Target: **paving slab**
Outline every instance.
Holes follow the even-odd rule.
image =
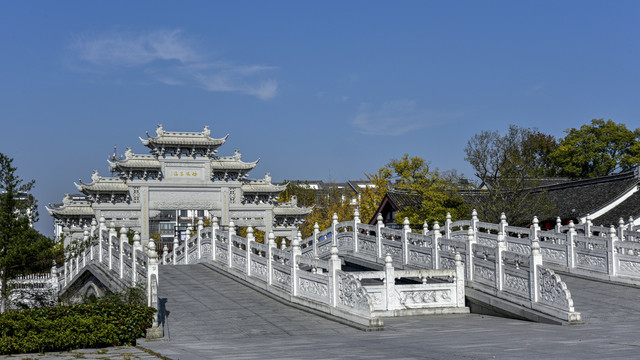
[[[385,319],[385,331],[366,332],[287,306],[202,265],[171,266],[161,268],[159,297],[165,299],[167,332],[164,339],[144,341],[139,344],[171,359],[345,359],[526,359],[625,359],[638,358],[640,339],[637,334],[640,329],[640,289],[592,281],[562,275],[572,293],[576,310],[582,312],[586,324],[569,326],[551,325],[475,314],[428,316]],[[193,292],[188,289],[194,284],[199,284]]]

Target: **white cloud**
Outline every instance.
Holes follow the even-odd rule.
[[[399,100],[382,103],[378,107],[368,103],[361,103],[359,112],[350,122],[360,133],[368,135],[383,135],[398,136],[403,135],[418,129],[439,124],[445,121],[459,116],[461,114],[438,114],[433,112],[421,111],[416,108],[416,102],[412,100]]]
[[[278,84],[276,79],[264,76],[277,68],[272,66],[258,65],[241,65],[219,59],[210,59],[197,50],[192,41],[186,38],[180,29],[165,30],[156,30],[144,33],[136,33],[119,29],[102,34],[94,35],[85,35],[79,38],[70,46],[82,64],[92,67],[97,71],[111,73],[126,69],[140,70],[140,73],[164,84],[175,86],[196,86],[208,91],[223,92],[233,92],[255,96],[264,100],[273,98],[277,93]]]

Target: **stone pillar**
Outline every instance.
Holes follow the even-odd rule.
[[[383,240],[382,230],[385,226],[383,220],[382,214],[378,214],[376,228],[377,258],[381,258],[383,257],[383,253],[382,238]]]
[[[139,280],[137,274],[137,262],[138,256],[137,252],[142,250],[142,246],[140,240],[140,236],[137,230],[134,234],[133,240],[134,242],[132,248],[132,284],[135,286]],[[165,244],[165,246],[165,251],[167,248]]]
[[[531,241],[533,241],[533,239],[538,239],[540,230],[539,223],[537,216],[534,216],[532,223],[532,225],[530,228],[530,233],[529,238],[530,236]]]
[[[496,287],[500,292],[503,288],[503,276],[504,268],[503,264],[502,257],[503,252],[507,250],[506,237],[506,225],[507,227],[506,217],[504,213],[502,213],[501,218],[500,229],[498,234],[497,239],[495,266],[495,275]]]
[[[298,279],[297,281],[298,273],[298,268],[297,257],[301,256],[300,242],[298,236],[296,236],[291,243],[292,248],[291,251],[291,293],[294,297],[298,295]]]
[[[229,221],[228,240],[228,263],[227,265],[231,268],[232,268],[233,260],[233,252],[232,250],[234,241],[233,238],[236,234],[235,229],[235,225],[233,221]]]
[[[173,244],[172,259],[172,263],[173,265],[177,265],[177,253],[179,246],[179,242],[178,237],[174,237]]]
[[[201,260],[201,248],[202,232],[204,227],[204,223],[201,217],[198,221],[197,226],[197,258]]]
[[[252,253],[251,248],[251,243],[255,241],[253,228],[250,225],[247,229],[246,248],[246,274],[251,277],[251,257]]]
[[[427,236],[429,232],[429,229],[427,221],[425,220],[423,224],[422,235]]]
[[[385,265],[384,269],[385,273],[384,283],[385,289],[385,300],[386,310],[394,310],[399,307],[399,300],[396,295],[395,288],[395,270],[393,264],[393,260],[390,254],[386,254],[384,259],[385,261]]]
[[[114,222],[111,222],[109,226],[108,253],[108,260],[109,270],[112,270],[112,264],[113,246],[113,242],[117,239],[117,235]]]
[[[217,241],[217,235],[219,228],[218,221],[217,217],[214,216],[212,219],[211,231],[212,237],[212,251],[211,249],[212,256],[212,260],[216,260],[216,253],[217,249],[216,245]]]
[[[623,218],[621,217],[619,220],[617,232],[617,236],[620,242],[621,241],[625,241],[625,226]]]
[[[156,246],[154,240],[150,238],[148,244],[147,285],[147,292],[148,306],[159,310],[158,301],[158,288],[159,282],[158,259],[158,255],[156,251]],[[156,312],[153,317],[152,329],[147,329],[147,338],[161,338],[163,335],[163,328],[159,327],[158,318],[158,312]]]
[[[99,218],[99,223],[100,221],[98,233],[99,231],[99,235],[98,237],[99,241],[98,243],[99,247],[98,252],[99,250],[99,261],[101,262],[105,261],[103,259],[103,242],[104,238],[107,233],[106,221],[104,217]]]
[[[314,258],[317,258],[318,256],[318,245],[317,245],[319,237],[319,231],[320,233],[319,226],[319,225],[316,221],[314,225],[314,229],[313,238],[314,236],[313,243],[313,250]]]
[[[408,235],[411,231],[409,219],[406,216],[403,222],[403,228],[401,237],[402,253],[402,258],[403,264],[408,264],[409,260],[409,252],[408,239]]]
[[[439,223],[435,220],[433,227],[432,251],[433,269],[440,269],[440,257],[439,246],[440,240],[442,236],[440,229]]]
[[[531,301],[535,302],[539,302],[539,288],[538,267],[542,266],[543,261],[538,240],[537,238],[532,239],[531,247],[530,268],[529,267],[530,275],[530,289]]]
[[[85,229],[83,233],[83,246],[81,247],[82,255],[82,267],[84,268],[86,265],[86,256],[87,252],[85,246],[89,247],[92,254],[92,248],[89,241],[89,231],[85,226]]]
[[[469,282],[474,280],[474,275],[473,264],[474,258],[473,245],[476,244],[476,235],[473,227],[468,228],[467,246],[465,266],[467,270],[466,276]]]
[[[57,265],[55,261],[55,260],[52,261],[51,276],[51,287],[53,290],[55,294],[55,298],[58,298],[57,297],[60,287],[57,270]]]
[[[337,213],[334,213],[332,219],[332,244],[336,246],[338,246],[337,235],[338,237],[338,228],[337,226],[338,222],[338,218]]]
[[[341,261],[338,255],[339,251],[336,245],[331,246],[331,257],[329,261],[329,278],[330,300],[330,304],[332,307],[336,307],[338,300],[339,293],[338,284],[338,277],[337,272],[341,270]]]
[[[615,246],[618,239],[616,235],[616,231],[615,227],[611,224],[609,231],[609,235],[607,238],[607,247],[608,253],[607,260],[608,270],[608,274],[612,276],[617,276],[617,251]]]
[[[127,233],[128,229],[124,227],[122,227],[120,231],[119,253],[119,260],[120,264],[119,269],[119,275],[121,280],[123,277],[124,264],[123,260],[124,258],[124,242],[128,242]]]
[[[479,222],[476,209],[473,209],[472,213],[471,226],[472,227],[474,232],[474,237],[477,232],[477,223]]]
[[[191,235],[192,230],[193,232],[193,228],[191,224],[189,223],[187,227],[185,240],[184,241],[184,262],[185,264],[189,264],[189,246]]]
[[[90,249],[90,260],[93,261],[95,256],[94,251],[94,247],[96,235],[97,227],[97,223],[95,218],[93,218],[91,222],[90,235],[91,240]]]
[[[162,264],[165,265],[167,264],[168,251],[168,247],[165,242],[163,249],[162,260]]]
[[[556,222],[555,231],[560,234],[562,226],[562,222],[560,217],[557,217]]]
[[[450,213],[447,213],[446,217],[445,226],[445,238],[447,239],[451,239],[451,230],[452,232],[451,226],[452,222],[452,218]]]
[[[268,272],[267,276],[268,280],[268,285],[272,285],[273,281],[273,249],[276,248],[275,237],[274,233],[269,231],[268,236],[267,259],[267,268]]]
[[[566,236],[566,241],[565,239],[567,251],[567,265],[568,269],[575,268],[575,241],[577,234],[573,220],[570,220],[568,233],[567,231]]]
[[[354,210],[353,229],[353,249],[354,253],[358,253],[358,241],[359,229],[358,229],[360,221],[359,212],[357,208]]]
[[[456,292],[456,307],[464,307],[465,303],[464,289],[465,289],[464,269],[464,265],[461,260],[462,260],[461,254],[457,252],[454,258],[455,260],[455,266],[456,274],[455,278]]]

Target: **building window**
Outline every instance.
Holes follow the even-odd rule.
[[[197,217],[202,218],[204,217],[204,210],[197,210]]]

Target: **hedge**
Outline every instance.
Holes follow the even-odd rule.
[[[146,329],[151,326],[155,309],[141,305],[110,300],[103,300],[92,303],[23,310],[10,311],[0,315],[0,354],[31,353],[41,353],[49,351],[66,351],[81,348],[93,348],[123,345],[134,345],[137,338],[144,337]]]

